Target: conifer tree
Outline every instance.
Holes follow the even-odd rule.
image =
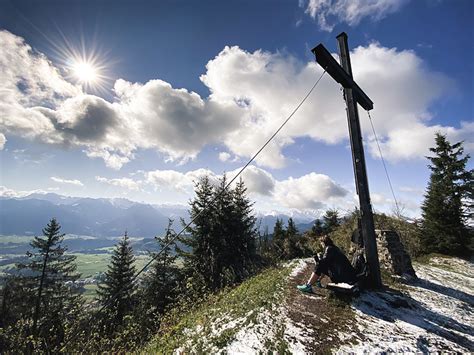
[[[316,220],[311,229],[312,234],[316,236],[322,236],[324,233],[324,228],[322,223],[320,219],[316,219]]]
[[[64,234],[60,233],[61,226],[54,217],[43,230],[43,237],[35,237],[30,244],[35,250],[27,252],[27,262],[17,265],[20,277],[12,280],[12,284],[7,286],[13,291],[20,292],[21,298],[17,295],[9,300],[17,304],[4,304],[5,308],[14,309],[20,314],[16,314],[17,321],[31,321],[31,328],[27,333],[33,335],[37,342],[37,346],[43,351],[53,352],[58,350],[64,338],[65,328],[73,322],[80,310],[80,298],[79,291],[73,284],[80,276],[76,271],[75,256],[66,254],[67,248],[62,246]],[[34,351],[31,346],[28,351]]]
[[[337,209],[328,209],[323,216],[324,232],[326,234],[330,233],[336,229],[341,223],[341,219],[339,215],[339,213]]]
[[[216,247],[215,252],[215,264],[217,275],[216,283],[213,288],[220,288],[226,285],[234,283],[239,277],[240,272],[243,267],[239,265],[240,239],[233,198],[233,193],[227,186],[227,178],[225,174],[220,180],[218,185],[215,189],[213,194],[214,204],[213,232]]]
[[[111,329],[116,326],[123,324],[124,317],[132,311],[134,306],[136,286],[134,285],[133,280],[135,273],[135,265],[134,267],[135,258],[133,252],[127,233],[125,233],[124,237],[118,242],[114,249],[103,283],[99,284],[97,293],[99,302],[104,308],[106,317],[105,322]]]
[[[284,229],[283,222],[281,219],[277,218],[275,224],[273,234],[273,241],[274,251],[277,257],[282,258],[280,257],[284,257],[284,242],[286,234],[286,230]]]
[[[299,256],[298,248],[297,245],[298,231],[294,222],[292,218],[289,218],[285,237],[283,246],[285,257],[285,259],[291,259],[296,257]]]
[[[225,174],[216,188],[212,186],[207,176],[201,179],[196,185],[196,197],[191,202],[190,218],[195,221],[187,230],[188,236],[181,239],[182,243],[192,249],[188,252],[181,251],[188,276],[192,276],[194,283],[201,283],[207,290],[215,290],[227,285],[242,281],[251,271],[256,252],[255,239],[256,232],[255,227],[255,219],[252,215],[252,204],[246,196],[246,189],[244,184],[241,180],[233,190],[227,187],[227,179]]]
[[[231,257],[231,262],[237,277],[236,281],[240,281],[252,272],[254,262],[256,257],[256,244],[255,242],[257,231],[255,226],[256,220],[252,213],[252,208],[253,204],[246,195],[247,189],[242,179],[240,179],[232,193],[233,201],[233,222],[231,233],[235,236],[227,243],[230,247],[228,250]]]
[[[472,192],[473,170],[467,172],[466,165],[470,155],[463,156],[462,142],[451,145],[444,135],[438,133],[435,138],[436,146],[429,149],[435,156],[429,157],[431,174],[422,208],[422,244],[427,252],[438,252],[446,254],[462,254],[468,252],[469,240],[469,233],[465,223],[469,213],[469,196]]]
[[[179,254],[183,257],[184,263],[184,268],[186,275],[192,279],[195,287],[200,288],[214,289],[218,288],[220,277],[220,259],[219,252],[221,248],[221,242],[216,235],[216,209],[215,204],[211,203],[214,195],[214,189],[210,181],[208,176],[205,176],[196,183],[195,190],[196,197],[190,203],[191,208],[189,212],[191,220],[195,221],[186,229],[187,235],[180,240],[188,250],[179,250]]]
[[[176,245],[173,239],[176,235],[172,227],[173,222],[170,218],[169,220],[165,235],[157,240],[160,248],[160,252],[153,263],[150,271],[145,280],[145,295],[146,303],[155,309],[159,314],[163,314],[167,306],[171,304],[175,299],[178,291],[177,287],[179,282],[179,269],[176,265],[177,254],[175,253]]]

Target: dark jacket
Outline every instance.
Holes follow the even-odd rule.
[[[347,258],[338,247],[334,246],[329,246],[325,248],[325,252],[323,256],[320,260],[315,269],[315,273],[319,275],[324,274],[330,277],[333,282],[338,283],[344,282],[349,284],[353,284],[357,281],[356,276],[355,270]]]

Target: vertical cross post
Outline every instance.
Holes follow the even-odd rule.
[[[356,188],[359,198],[361,217],[362,234],[364,242],[365,252],[370,272],[371,284],[374,287],[381,287],[382,283],[381,280],[379,260],[377,250],[375,230],[368,183],[362,137],[356,99],[354,97],[353,89],[349,87],[345,87],[344,92],[350,137]],[[352,72],[347,39],[347,34],[344,32],[337,36],[340,54],[340,65],[352,79]]]
[[[382,286],[373,217],[365,161],[361,130],[358,113],[357,104],[361,105],[364,109],[368,111],[373,109],[373,102],[364,92],[353,79],[348,46],[347,41],[347,34],[343,32],[337,36],[340,52],[341,65],[337,62],[328,50],[321,43],[312,49],[318,63],[334,80],[342,85],[344,89],[344,98],[346,102],[346,109],[349,129],[355,179],[357,193],[359,197],[361,217],[361,231],[364,243],[366,257],[370,272],[370,286],[377,288]]]

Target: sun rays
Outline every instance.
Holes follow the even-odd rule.
[[[80,86],[85,93],[105,94],[109,91],[112,80],[111,74],[112,68],[115,62],[108,57],[107,52],[97,45],[97,40],[93,39],[86,42],[83,36],[80,36],[78,40],[73,41],[67,37],[58,29],[59,38],[54,39],[46,37],[51,46],[50,50],[54,61],[66,80]]]

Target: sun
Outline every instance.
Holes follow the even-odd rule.
[[[76,79],[81,83],[88,85],[93,85],[99,79],[100,75],[98,70],[92,63],[85,61],[76,61],[72,66],[72,71]]]
[[[83,34],[79,34],[74,40],[67,38],[64,34],[59,31],[57,35],[46,38],[51,46],[50,50],[53,61],[58,63],[58,69],[68,82],[74,85],[84,93],[99,94],[108,94],[110,90],[110,85],[113,80],[112,74],[113,70],[113,66],[117,63],[116,59],[110,57],[109,51],[104,49],[95,39],[86,40]]]

